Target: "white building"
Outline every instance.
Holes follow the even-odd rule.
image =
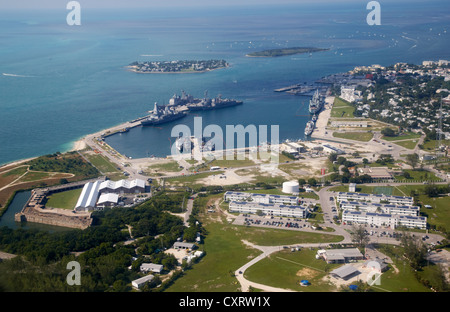
[[[87,211],[95,208],[99,194],[99,189],[101,182],[102,181],[98,181],[94,182],[90,182],[85,184],[76,204],[75,209],[77,211]]]
[[[301,206],[296,206],[275,204],[271,204],[250,202],[234,202],[234,201],[229,204],[229,212],[248,213],[255,214],[259,212],[265,215],[276,216],[290,217],[297,218],[306,218],[308,214],[307,209]]]
[[[341,201],[339,205],[342,210],[356,211],[360,211],[376,213],[394,214],[399,215],[403,215],[418,216],[420,209],[418,206],[400,205],[387,204],[383,204],[368,202],[357,202],[353,201],[349,202],[345,201]]]
[[[355,86],[341,86],[341,91],[340,98],[344,99],[346,101],[351,103],[353,102],[362,100],[362,96],[361,91],[357,91],[355,90]]]
[[[142,272],[146,272],[161,273],[163,269],[163,265],[150,263],[142,263],[140,267],[140,271]]]
[[[263,194],[253,193],[235,192],[227,191],[224,195],[224,201],[247,201],[261,203],[267,203],[291,205],[297,205],[299,202],[299,198],[296,196],[281,195]]]
[[[154,279],[154,276],[150,274],[151,275],[148,275],[138,279],[132,281],[132,286],[137,289],[139,289],[143,286],[148,282],[149,282]]]
[[[359,248],[344,248],[342,249],[324,249],[318,250],[316,258],[322,258],[328,263],[344,263],[348,262],[352,260],[362,260],[364,257],[358,249]]]
[[[103,208],[115,206],[118,204],[119,196],[120,195],[116,194],[115,194],[108,193],[100,195],[96,207],[99,208]]]
[[[113,193],[117,194],[132,193],[140,193],[145,192],[145,181],[139,179],[129,180],[113,181],[109,180],[102,182],[99,188],[99,193]]]
[[[337,155],[345,154],[345,151],[334,146],[328,144],[324,144],[323,146],[323,150],[325,153],[332,154],[339,154]]]
[[[356,183],[350,183],[349,186],[349,192],[355,192],[356,190]]]
[[[412,197],[402,196],[398,196],[378,194],[353,193],[353,192],[339,192],[337,196],[337,200],[341,202],[342,201],[368,201],[376,203],[387,202],[391,204],[412,205],[414,201]]]
[[[419,216],[406,216],[389,214],[369,213],[371,212],[353,211],[345,210],[342,214],[342,220],[344,224],[349,223],[356,223],[373,225],[378,226],[386,226],[394,229],[398,226],[404,226],[409,228],[413,228],[426,229],[427,218]]]

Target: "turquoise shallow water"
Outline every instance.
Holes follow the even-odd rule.
[[[167,103],[171,96],[183,90],[200,98],[206,89],[211,96],[219,95],[244,100],[245,105],[221,110],[200,113],[204,124],[231,125],[280,125],[280,140],[302,138],[307,119],[306,104],[309,98],[272,92],[277,88],[300,82],[311,82],[326,75],[349,70],[358,65],[380,64],[387,65],[399,62],[420,63],[424,60],[450,59],[449,20],[450,11],[448,1],[412,2],[382,4],[382,26],[367,26],[365,4],[306,4],[271,6],[172,9],[106,10],[83,9],[82,14],[82,26],[70,27],[65,24],[66,10],[0,11],[0,164],[16,160],[69,149],[74,141],[86,135],[144,115],[152,108],[154,102]],[[178,75],[140,75],[126,71],[123,67],[136,60],[212,59],[221,57],[231,63],[230,68],[202,74]],[[170,132],[175,123],[164,125],[160,128],[137,128],[126,134],[112,137],[107,141],[124,154],[134,157],[150,155],[162,156],[170,152]],[[290,46],[313,46],[331,48],[326,52],[277,58],[246,58],[245,53],[264,49]],[[191,126],[193,115],[178,122]]]

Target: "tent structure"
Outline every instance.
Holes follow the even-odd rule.
[[[307,280],[302,280],[300,283],[301,286],[309,286],[310,284],[311,283]]]

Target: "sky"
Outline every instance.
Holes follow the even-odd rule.
[[[192,7],[197,6],[222,6],[243,5],[247,6],[258,5],[280,5],[304,3],[322,3],[326,6],[326,3],[353,2],[366,5],[371,0],[164,0],[166,1],[158,0],[78,0],[82,8],[124,8],[147,7],[175,7],[188,6]],[[65,8],[67,4],[71,0],[18,0],[10,1],[4,0],[0,5],[0,9],[52,9]],[[401,2],[410,3],[418,0],[389,0],[389,2]],[[383,0],[378,1],[382,4]]]

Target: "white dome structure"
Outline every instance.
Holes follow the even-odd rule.
[[[299,183],[296,181],[289,181],[283,183],[282,191],[283,193],[294,194],[298,194],[299,192]]]

